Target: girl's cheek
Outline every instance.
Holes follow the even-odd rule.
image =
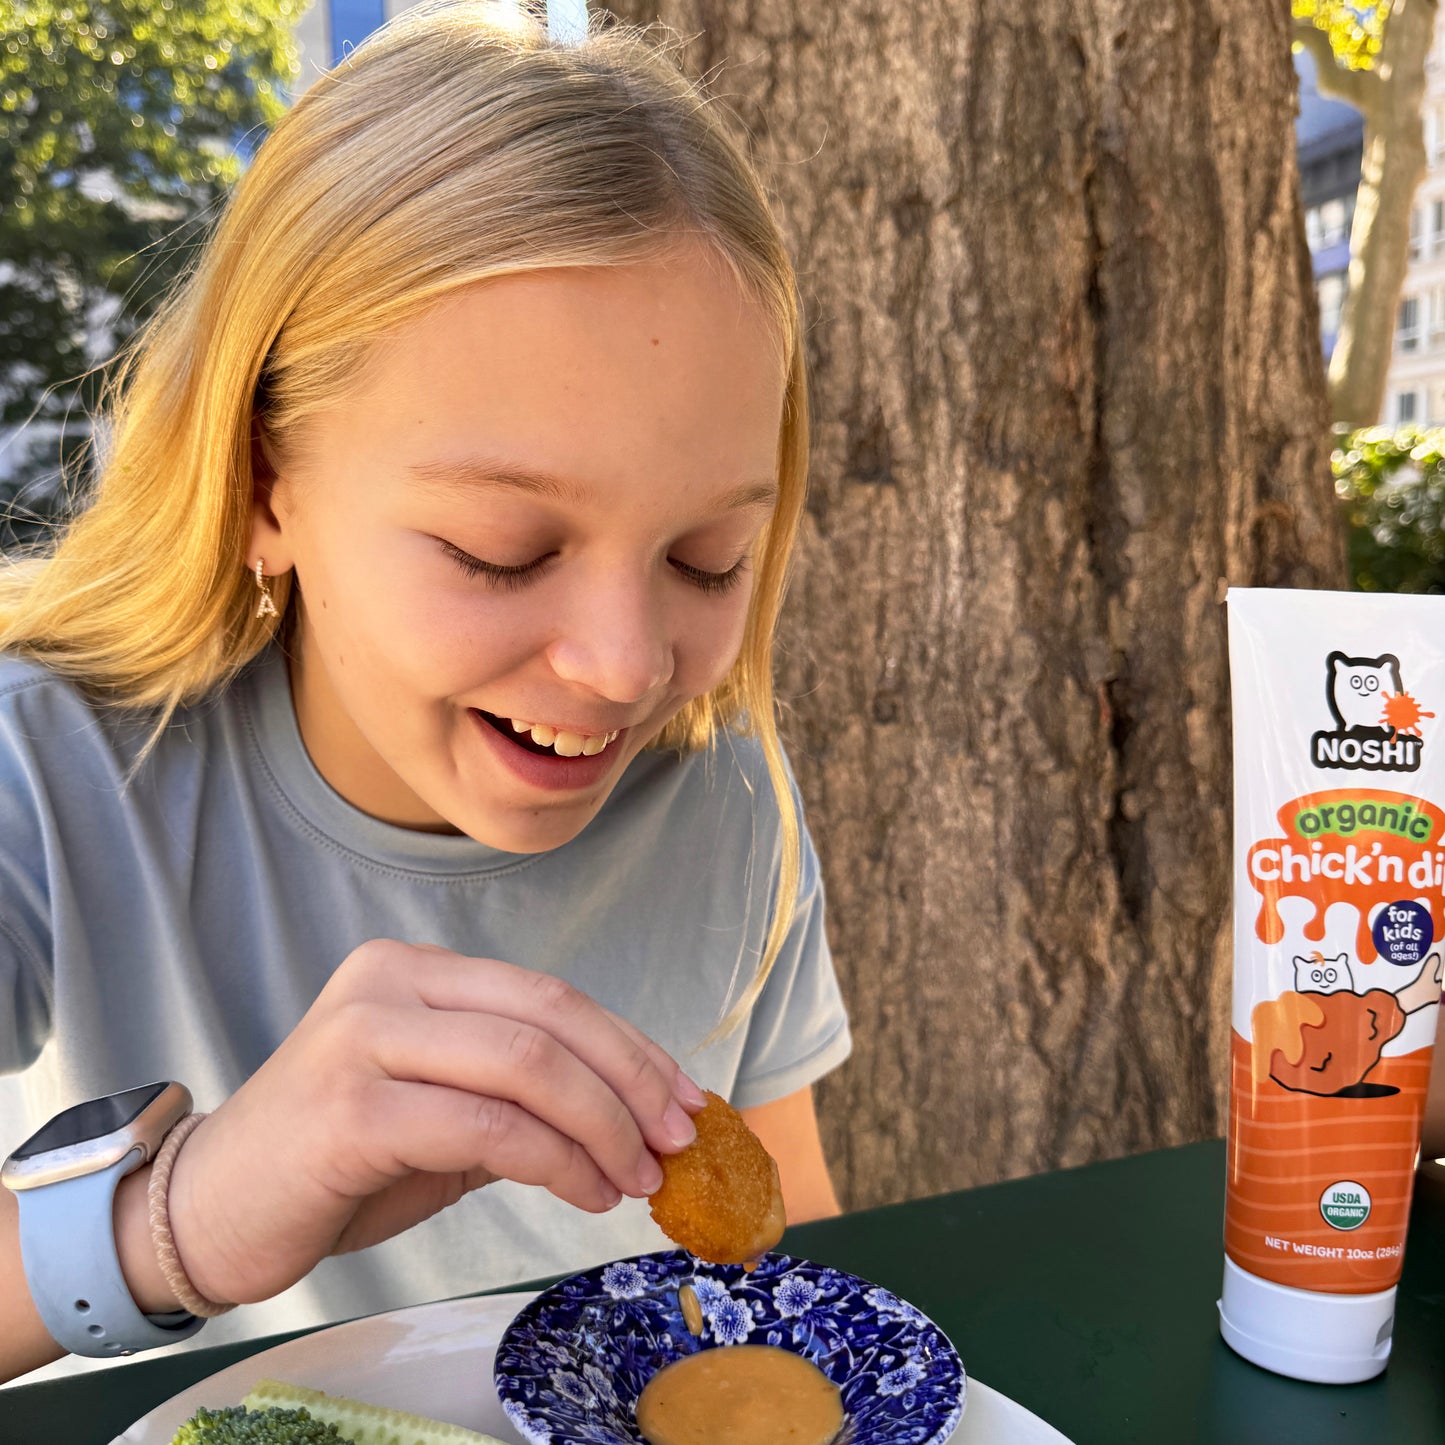
[[[705,607],[695,624],[695,628],[681,650],[683,656],[689,659],[690,689],[695,695],[708,691],[723,681],[739,655],[745,630],[748,604],[747,594],[743,593],[738,599],[729,598],[720,606],[717,599],[704,598]]]
[[[374,619],[401,671],[422,671],[444,685],[472,686],[517,667],[541,646],[544,617],[517,596],[489,595],[477,587],[458,588],[434,580],[428,585],[395,589],[380,598],[381,606]]]

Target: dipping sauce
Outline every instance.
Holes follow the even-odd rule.
[[[844,1419],[839,1389],[808,1360],[785,1349],[766,1345],[739,1345],[706,1349],[672,1362],[650,1380],[637,1401],[636,1424],[649,1445],[827,1445],[839,1432]]]
[[[697,1338],[703,1334],[704,1321],[700,1302],[692,1284],[683,1284],[678,1291],[679,1307],[685,1323],[690,1333]]]

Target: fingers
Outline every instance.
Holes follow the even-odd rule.
[[[378,1018],[363,1027],[373,1040],[372,1055],[390,1079],[436,1085],[473,1095],[473,1108],[488,1118],[503,1105],[517,1107],[559,1137],[573,1141],[619,1192],[641,1197],[656,1191],[662,1179],[658,1165],[645,1145],[636,1119],[615,1088],[544,1028],[492,1013],[456,1012],[414,1008],[377,1010]]]
[[[689,1115],[699,1112],[706,1106],[707,1100],[702,1090],[676,1062],[671,1055],[624,1018],[599,1004],[602,1012],[640,1048],[646,1051],[661,1074],[672,1077],[672,1091]]]
[[[602,1213],[619,1203],[621,1194],[578,1142],[510,1101],[481,1097],[464,1090],[410,1082],[390,1081],[379,1088],[374,1099],[376,1137],[389,1141],[399,1165],[409,1169],[441,1174],[464,1173],[474,1176],[479,1167],[494,1176],[543,1187],[565,1201],[588,1212]]]
[[[697,1134],[687,1110],[702,1108],[702,1095],[665,1050],[564,980],[498,961],[469,959],[441,950],[415,950],[407,966],[408,980],[418,1000],[433,1010],[497,1015],[544,1032],[584,1064],[623,1102],[650,1150],[670,1153],[691,1143]]]

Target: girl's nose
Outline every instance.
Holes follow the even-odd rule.
[[[654,588],[639,580],[578,592],[566,608],[566,622],[547,651],[556,676],[614,702],[635,703],[671,680],[675,665],[674,650],[661,600]]]

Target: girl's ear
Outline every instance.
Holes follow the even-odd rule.
[[[252,521],[248,563],[253,567],[258,559],[264,559],[266,575],[275,575],[290,570],[294,563],[285,523],[284,495],[288,484],[279,474],[258,419],[253,419],[251,433]]]

